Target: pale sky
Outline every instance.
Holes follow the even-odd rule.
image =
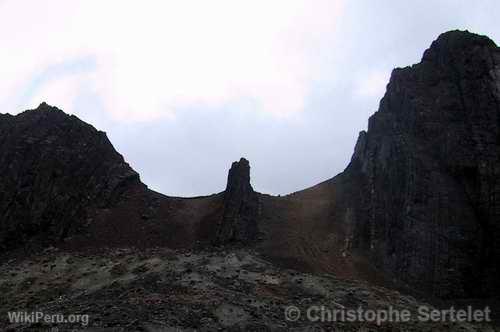
[[[252,184],[258,192],[284,194],[305,188],[332,177],[342,171],[349,161],[359,131],[366,128],[368,118],[377,108],[392,69],[419,62],[424,51],[440,33],[453,29],[461,29],[487,35],[498,43],[500,39],[500,1],[446,1],[244,0],[164,0],[158,1],[94,0],[0,0],[0,112],[15,114],[35,107],[43,101],[76,115],[107,133],[114,146],[141,175],[141,179],[151,188],[169,195],[187,196],[208,194],[224,190],[230,163],[243,156],[250,160],[252,168]]]

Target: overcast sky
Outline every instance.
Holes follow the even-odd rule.
[[[440,33],[453,29],[465,29],[487,35],[498,43],[500,39],[500,1],[454,1],[240,0],[164,0],[160,1],[92,0],[0,0],[0,112],[14,114],[32,108],[45,101],[79,117],[106,132],[116,148],[141,175],[142,180],[151,188],[169,195],[188,196],[223,191],[231,162],[243,156],[250,160],[252,168],[252,184],[258,192],[284,194],[305,188],[332,177],[343,170],[349,161],[359,131],[366,128],[368,117],[376,111],[392,69],[418,63],[424,51]]]

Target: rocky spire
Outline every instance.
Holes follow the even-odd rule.
[[[216,243],[222,244],[234,241],[249,241],[255,238],[257,231],[257,226],[256,219],[258,211],[258,196],[254,191],[250,183],[250,166],[248,160],[241,158],[239,162],[234,162],[229,171],[227,185],[224,195],[224,210],[221,222],[219,222],[216,234]]]

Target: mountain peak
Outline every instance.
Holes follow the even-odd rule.
[[[33,110],[38,111],[52,111],[63,112],[62,110],[55,106],[50,105],[43,101],[43,102],[39,104],[39,106],[35,109]]]
[[[68,115],[58,108],[43,103],[36,109],[27,111],[9,118],[8,124],[9,130],[0,130],[0,173],[5,175],[0,183],[0,210],[4,227],[0,229],[0,248],[11,248],[23,243],[31,233],[42,234],[42,242],[49,242],[57,238],[61,239],[72,233],[78,232],[79,228],[87,219],[95,208],[110,206],[129,188],[140,185],[139,175],[125,162],[123,158],[114,148],[105,135],[76,117]]]
[[[470,32],[467,30],[450,30],[439,35],[437,39],[433,41],[431,45],[424,53],[422,61],[429,61],[438,60],[444,57],[448,57],[451,55],[460,55],[471,51],[478,47],[495,48],[496,46],[495,42],[486,36],[481,35]]]
[[[374,263],[408,283],[433,292],[440,297],[467,296],[487,293],[492,289],[498,289],[499,283],[489,276],[498,274],[500,266],[493,258],[500,254],[492,239],[498,236],[498,213],[500,205],[500,196],[493,194],[499,189],[500,128],[498,83],[499,85],[500,51],[490,38],[465,31],[454,30],[441,34],[425,52],[421,63],[394,71],[379,109],[370,119],[367,133],[360,135],[349,172],[353,172],[348,181],[364,181],[363,187],[357,191],[360,195],[349,202],[348,207],[358,204],[355,225],[360,225],[356,241],[362,245]],[[436,261],[447,263],[440,266]]]

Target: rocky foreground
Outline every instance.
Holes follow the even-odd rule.
[[[279,269],[251,251],[243,249],[204,251],[176,251],[165,249],[152,249],[138,253],[131,249],[120,249],[104,252],[71,253],[50,248],[27,259],[12,259],[0,266],[0,330],[5,331],[47,331],[55,327],[59,331],[74,330],[105,331],[320,331],[494,331],[493,327],[485,324],[419,322],[418,306],[431,306],[393,290],[372,286],[365,282],[341,279],[329,274],[308,274],[289,269]],[[307,317],[307,309],[312,306],[343,310],[367,309],[372,310],[409,310],[412,314],[412,322],[383,322],[379,325],[375,322],[312,322]],[[88,315],[88,321],[71,324],[19,324],[8,322],[8,311],[42,312],[46,314]],[[300,318],[287,311],[291,305],[301,311]]]

